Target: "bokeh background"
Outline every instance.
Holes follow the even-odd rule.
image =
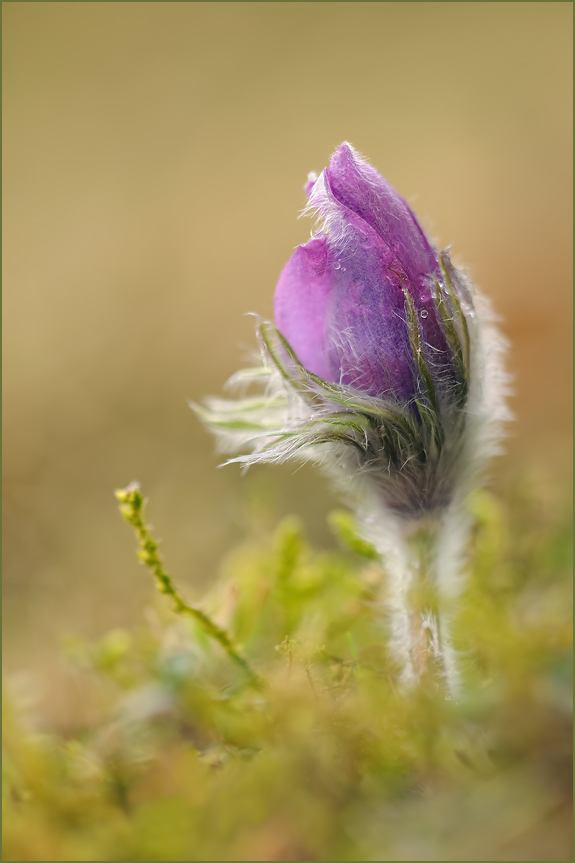
[[[255,345],[250,310],[271,316],[274,283],[295,246],[309,237],[310,223],[298,219],[307,171],[321,169],[344,138],[357,146],[411,204],[428,232],[441,247],[452,243],[454,257],[493,300],[511,344],[509,364],[515,376],[514,422],[506,456],[497,463],[493,481],[502,491],[519,477],[535,482],[550,506],[565,493],[569,482],[571,444],[571,3],[3,3],[4,219],[4,664],[9,673],[32,667],[50,702],[58,693],[59,644],[67,631],[96,635],[110,626],[128,625],[140,614],[152,589],[134,556],[133,538],[118,514],[112,491],[136,478],[142,483],[171,573],[193,593],[216,579],[220,560],[244,532],[254,500],[265,500],[271,522],[290,511],[302,516],[313,541],[330,543],[324,516],[335,503],[327,484],[312,469],[256,468],[243,478],[234,466],[219,471],[212,441],[190,411],[186,400],[220,392],[225,379],[246,361]]]

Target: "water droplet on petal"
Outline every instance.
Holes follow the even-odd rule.
[[[421,311],[421,318],[426,319],[428,316],[428,311],[424,309],[424,310]]]

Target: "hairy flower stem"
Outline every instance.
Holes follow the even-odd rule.
[[[144,519],[144,498],[137,483],[133,483],[126,488],[116,491],[116,497],[120,505],[120,511],[125,520],[135,528],[139,543],[138,556],[152,573],[159,591],[171,599],[175,613],[192,617],[204,630],[208,635],[219,643],[233,663],[240,667],[251,685],[260,687],[262,682],[233,644],[228,634],[200,609],[185,602],[174,586],[170,575],[165,572],[156,541],[152,537],[150,530]]]
[[[444,690],[446,697],[454,697],[459,690],[458,672],[454,653],[449,636],[449,599],[440,576],[437,552],[442,526],[431,518],[406,525],[396,539],[395,550],[386,552],[385,559],[389,576],[388,606],[391,617],[391,651],[399,667],[401,682],[408,687],[418,684],[434,690]]]

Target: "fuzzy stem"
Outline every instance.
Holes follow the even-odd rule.
[[[144,519],[144,507],[145,501],[138,485],[134,483],[125,488],[114,493],[120,505],[120,511],[125,520],[134,527],[139,542],[138,557],[148,568],[154,577],[158,590],[172,600],[173,608],[176,613],[192,617],[204,630],[208,635],[219,643],[233,663],[239,666],[247,677],[251,685],[261,686],[261,681],[233,644],[228,634],[200,609],[185,602],[174,586],[170,576],[165,572],[156,541],[152,537],[150,530]]]
[[[399,667],[400,679],[403,685],[410,687],[417,684],[444,691],[448,698],[456,696],[459,689],[459,677],[455,653],[451,645],[449,633],[450,601],[453,597],[445,589],[444,579],[440,578],[440,567],[446,563],[438,552],[446,546],[441,541],[444,525],[430,519],[404,525],[399,535],[395,537],[394,547],[388,547],[384,555],[389,581],[387,603],[391,620],[390,650]]]

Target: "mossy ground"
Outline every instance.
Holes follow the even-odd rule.
[[[226,560],[219,583],[201,604],[259,676],[257,684],[198,620],[173,613],[160,595],[138,630],[110,632],[95,644],[71,640],[66,651],[90,709],[91,720],[68,736],[46,731],[7,700],[4,718],[4,860],[271,860],[376,861],[421,860],[571,860],[571,646],[570,519],[550,514],[533,496],[517,492],[504,502],[483,491],[469,501],[476,517],[466,589],[454,622],[466,693],[455,703],[436,690],[400,691],[386,649],[386,629],[381,600],[386,578],[371,549],[356,536],[351,518],[335,513],[331,523],[342,544],[340,552],[311,549],[297,520],[283,521],[272,536],[252,536]]]

